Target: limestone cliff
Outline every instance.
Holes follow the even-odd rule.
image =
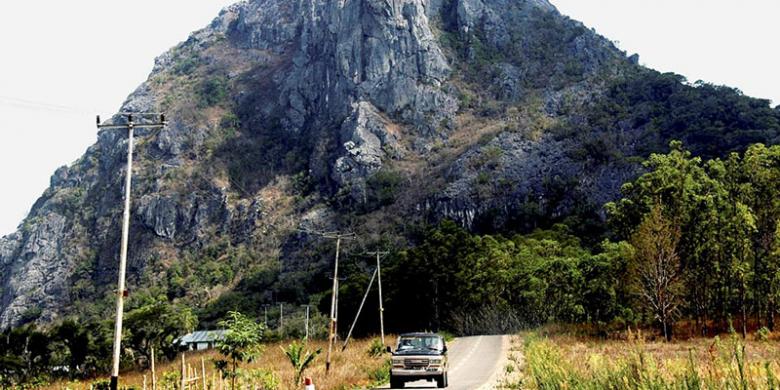
[[[262,289],[273,283],[252,277],[274,268],[273,279],[282,284],[304,270],[307,276],[324,272],[317,249],[297,228],[349,228],[373,238],[383,234],[396,243],[404,243],[404,225],[450,218],[474,230],[521,230],[571,217],[599,219],[601,204],[615,198],[622,183],[641,171],[637,158],[662,149],[670,138],[680,138],[712,154],[738,148],[749,142],[777,142],[780,113],[765,102],[744,97],[733,91],[718,92],[736,115],[715,121],[734,137],[707,139],[703,130],[673,123],[674,109],[713,113],[712,108],[691,107],[707,100],[709,86],[692,87],[675,78],[644,69],[595,32],[562,15],[546,0],[249,0],[226,8],[211,24],[157,59],[150,78],[128,97],[120,112],[165,111],[171,124],[161,131],[139,131],[134,183],[128,284],[135,291],[158,291],[205,309],[243,283]],[[106,310],[116,273],[126,134],[106,129],[78,162],[60,169],[17,232],[0,240],[0,329],[31,321],[50,322],[67,315],[95,316]],[[299,291],[291,299],[314,291]]]

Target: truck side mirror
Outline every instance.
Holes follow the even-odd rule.
[[[446,346],[444,346],[442,352],[443,354],[447,354],[448,350]]]
[[[389,346],[386,347],[386,352],[392,354],[392,348]]]

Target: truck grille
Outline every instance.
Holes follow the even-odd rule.
[[[429,359],[408,359],[404,360],[404,368],[407,369],[424,369],[429,367],[430,361]]]

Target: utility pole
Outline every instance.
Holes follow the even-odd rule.
[[[368,286],[355,317],[349,331],[342,348],[342,352],[345,350],[347,346],[355,327],[358,320],[375,279],[376,278],[378,269],[373,272]]]
[[[309,331],[310,311],[310,307],[309,305],[305,305],[305,340],[308,341],[310,336]]]
[[[282,336],[283,332],[283,326],[284,310],[283,303],[280,303],[280,312],[279,329],[280,337]]]
[[[113,356],[112,373],[110,383],[110,390],[118,389],[119,365],[120,361],[124,298],[129,294],[125,286],[130,214],[134,137],[134,129],[139,128],[157,129],[164,128],[167,124],[164,114],[141,113],[135,114],[134,113],[121,114],[127,118],[127,123],[123,125],[102,125],[99,115],[96,120],[98,129],[120,129],[128,131],[127,169],[125,183],[124,207],[121,242],[116,309],[116,315],[113,346]],[[133,114],[141,117],[150,115],[159,116],[159,122],[135,124]]]
[[[331,362],[332,351],[335,340],[336,322],[337,322],[336,313],[338,286],[338,275],[339,259],[341,236],[337,234],[336,239],[336,250],[334,270],[333,278],[332,297],[329,326],[329,342],[328,351],[326,359],[326,374],[329,373]]]
[[[310,234],[318,235],[324,238],[336,240],[336,249],[334,267],[331,304],[329,325],[328,350],[326,357],[326,374],[329,374],[332,358],[332,353],[334,342],[335,344],[338,318],[338,297],[339,281],[338,276],[340,249],[342,240],[347,240],[356,238],[354,233],[326,232],[319,232],[308,230],[299,230],[302,232]]]
[[[382,293],[381,268],[381,262],[380,255],[386,255],[390,252],[384,252],[376,251],[376,261],[377,265],[376,270],[378,279],[379,301],[380,327],[382,344],[385,345],[384,318],[383,296]]]
[[[266,303],[264,306],[264,323],[266,330],[268,327],[268,306]]]

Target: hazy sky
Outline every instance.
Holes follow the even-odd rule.
[[[96,138],[94,116],[99,113],[107,116],[117,110],[127,95],[143,82],[150,71],[155,57],[187,37],[190,32],[207,25],[230,0],[72,0],[0,1],[0,169],[0,235],[11,233],[49,183],[49,178],[56,168],[74,162]],[[626,51],[639,53],[643,64],[664,71],[675,71],[694,81],[699,79],[740,88],[748,95],[772,99],[780,104],[780,55],[777,50],[780,26],[775,19],[780,13],[780,1],[769,0],[552,0],[563,13],[581,21],[619,44]]]

